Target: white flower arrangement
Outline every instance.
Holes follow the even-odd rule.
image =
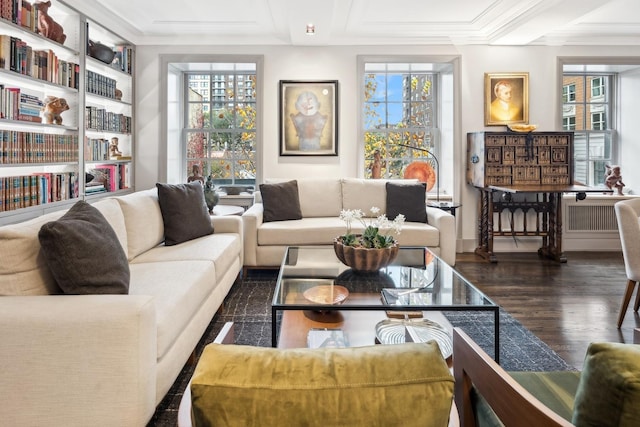
[[[405,221],[405,216],[400,214],[391,222],[385,214],[379,215],[368,223],[365,221],[363,212],[359,209],[341,210],[340,217],[347,225],[347,233],[338,237],[338,241],[347,246],[370,248],[387,248],[393,246],[396,242],[395,238],[388,233],[392,232],[396,235],[400,234],[403,225]],[[352,223],[356,220],[360,222],[366,227],[361,236],[352,233]],[[373,215],[377,215],[381,210],[373,206],[370,210]]]

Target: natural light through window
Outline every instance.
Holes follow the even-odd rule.
[[[203,176],[212,178],[214,184],[255,184],[256,170],[256,106],[257,100],[255,63],[216,63],[211,65],[212,72],[185,72],[185,121],[184,138],[186,150],[187,171],[191,175],[194,165],[198,166]]]
[[[364,100],[363,110],[365,171],[364,176],[368,178],[402,178],[409,163],[419,160],[431,166],[431,172],[436,170],[434,158],[424,151],[407,148],[407,145],[428,150],[437,156],[439,146],[438,142],[439,136],[437,112],[438,79],[432,63],[365,63],[363,80]]]
[[[603,185],[606,166],[617,163],[613,156],[614,132],[612,116],[614,107],[614,90],[616,74],[595,75],[582,73],[564,73],[563,78],[563,100],[562,117],[563,129],[574,131],[574,178],[576,182],[591,186]]]

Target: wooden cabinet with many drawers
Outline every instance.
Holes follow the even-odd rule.
[[[477,187],[502,186],[508,186],[573,185],[573,132],[539,132],[525,133],[503,132],[473,132],[467,134],[467,182]]]

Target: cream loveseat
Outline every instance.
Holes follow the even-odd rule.
[[[61,217],[64,212],[55,212],[23,223],[0,227],[0,310],[0,378],[0,424],[14,426],[145,426],[153,416],[155,409],[177,377],[242,269],[242,223],[239,217],[206,217],[213,225],[214,233],[172,246],[164,246],[164,225],[156,188],[98,201],[94,205],[112,227],[128,261],[130,276],[128,295],[50,295],[60,292],[43,257],[38,234],[42,226]]]
[[[360,209],[363,213],[370,215],[370,208],[375,207],[380,208],[380,213],[387,213],[387,203],[386,182],[392,182],[405,184],[417,181],[346,178],[296,179],[298,191],[299,203],[302,219],[264,222],[264,207],[260,192],[256,192],[255,203],[243,214],[244,234],[244,268],[271,267],[280,266],[286,246],[323,245],[332,245],[335,237],[345,233],[346,225],[339,217],[341,210],[350,209]],[[426,207],[427,223],[415,222],[405,222],[398,239],[400,246],[426,246],[450,265],[455,265],[456,230],[455,219],[451,214],[436,208]],[[281,183],[288,180],[267,180],[267,183]],[[353,224],[355,232],[359,224]]]

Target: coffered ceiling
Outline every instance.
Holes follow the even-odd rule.
[[[69,4],[99,22],[118,30],[121,36],[136,44],[201,44],[348,45],[441,44],[554,45],[640,45],[640,1],[634,0],[339,0],[66,0]],[[310,37],[304,33],[307,23],[315,24],[316,34]]]

